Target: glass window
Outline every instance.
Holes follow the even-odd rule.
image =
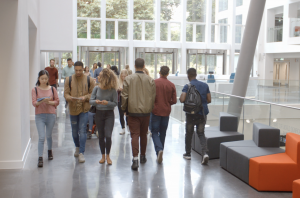
[[[106,39],[115,39],[115,22],[113,21],[106,21]]]
[[[215,23],[216,21],[216,0],[212,0],[212,14],[211,23]],[[211,27],[211,42],[214,43],[215,41],[215,28],[216,28],[214,24],[212,24]]]
[[[236,3],[236,7],[244,5],[243,4],[243,0],[237,0]]]
[[[223,11],[228,10],[228,0],[219,0],[219,12]]]
[[[180,41],[180,35],[181,27],[180,23],[172,23],[170,24],[171,28],[171,41]]]
[[[118,39],[121,40],[128,40],[128,22],[123,21],[119,21],[118,24]]]
[[[192,42],[193,40],[193,24],[187,24],[186,27],[186,41],[188,42]]]
[[[133,25],[133,31],[134,31],[133,35],[133,39],[136,40],[142,40],[142,22],[134,22]]]
[[[127,19],[128,17],[128,0],[117,0],[119,1],[113,0],[106,0],[106,18],[119,19]]]
[[[144,1],[138,0],[134,0],[134,6],[133,4],[134,9],[133,18],[136,20],[154,20],[155,18],[155,0],[148,0]]]
[[[100,10],[101,1],[99,0],[77,0],[77,17],[85,17],[96,18],[100,18]]]
[[[190,22],[205,22],[206,18],[206,0],[187,0],[187,11],[186,13],[187,17],[187,21]]]
[[[87,20],[77,20],[77,38],[87,38]]]
[[[168,24],[166,23],[161,23],[160,26],[160,40],[163,41],[168,41]]]
[[[94,39],[100,39],[100,34],[101,30],[100,32],[101,26],[101,21],[95,20],[91,20],[91,38]]]
[[[161,21],[181,21],[182,19],[182,11],[181,0],[161,0]]]
[[[242,35],[242,26],[239,26],[240,25],[242,24],[242,15],[238,15],[237,17],[236,15],[236,23],[238,26],[236,26],[235,42],[237,43],[241,43]]]
[[[196,25],[196,42],[205,42],[205,25]]]
[[[228,26],[220,25],[220,43],[227,43],[227,36]],[[228,19],[226,18],[227,19],[223,19],[219,20],[219,24],[226,24],[228,23]]]
[[[155,38],[155,23],[150,23],[146,22],[145,25],[145,40],[154,40]]]

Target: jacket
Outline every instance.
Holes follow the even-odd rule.
[[[153,79],[142,72],[137,71],[136,73],[126,77],[123,84],[123,90],[121,94],[122,100],[122,110],[128,112],[129,116],[138,117],[144,117],[149,116],[153,109],[156,95],[156,88],[155,83]]]
[[[91,96],[91,94],[95,86],[95,81],[91,78],[90,79],[90,87],[88,90],[87,76],[83,75],[79,78],[77,78],[75,74],[72,76],[71,89],[70,91],[69,82],[69,77],[66,78],[64,86],[64,96],[66,100],[69,104],[70,115],[71,115],[75,116],[80,114],[81,113],[85,113],[89,111],[90,107],[89,101]],[[83,103],[81,100],[77,100],[73,101],[70,99],[73,97],[83,97],[81,96],[85,97],[85,99]]]

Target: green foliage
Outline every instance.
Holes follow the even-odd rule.
[[[106,0],[106,18],[121,19],[128,19],[128,0]]]
[[[161,0],[161,12],[160,16],[162,21],[170,21],[172,18],[174,13],[174,9],[178,7],[180,4],[180,0]]]
[[[100,18],[100,4],[101,6],[100,0],[77,0],[77,16],[80,17],[87,17],[96,18]]]
[[[154,20],[155,18],[155,11],[154,13],[155,7],[155,0],[134,0],[134,9],[133,18],[136,20]]]

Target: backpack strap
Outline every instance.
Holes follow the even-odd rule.
[[[54,91],[52,86],[51,86],[53,97],[53,102],[54,100]]]
[[[71,93],[71,88],[72,76],[70,76],[69,79],[69,85],[70,91]]]

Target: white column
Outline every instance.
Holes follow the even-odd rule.
[[[132,0],[129,0],[128,3],[128,10],[129,28],[128,26],[129,32],[128,36],[129,44],[129,63],[130,69],[134,72],[135,72],[134,61],[134,54],[133,37],[133,5],[134,5]]]
[[[159,0],[154,1],[156,2],[156,6],[155,21],[155,37],[156,47],[160,41],[160,11],[161,1]]]
[[[230,52],[229,63],[229,73],[226,74],[229,75],[232,73],[234,73],[235,57],[235,42],[236,18],[236,0],[233,0],[229,1],[229,8],[228,13],[231,13],[231,15],[229,15],[229,23],[230,25],[228,35],[229,33],[228,42],[231,46]]]
[[[186,57],[187,54],[186,49],[187,51],[186,46],[186,14],[187,2],[184,0],[182,0],[182,14],[181,35],[182,40],[181,55],[181,61],[180,70],[180,74],[186,74]]]
[[[78,53],[77,48],[77,0],[73,0],[72,2],[73,16],[73,46],[72,50],[73,62],[76,62],[78,60],[77,53]]]
[[[102,45],[104,45],[106,38],[106,0],[101,0],[101,37]]]

